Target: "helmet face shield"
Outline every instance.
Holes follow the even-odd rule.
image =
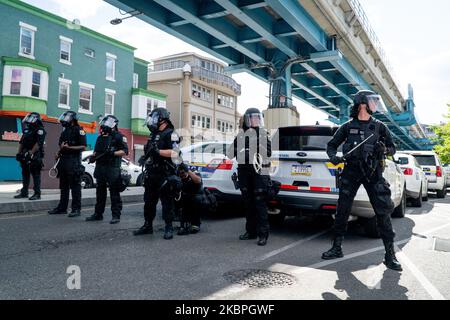
[[[368,107],[373,113],[379,112],[377,113],[387,113],[387,111],[388,111],[384,102],[381,96],[379,95],[369,95],[368,97],[367,95]]]
[[[72,112],[64,112],[59,118],[59,122],[64,126],[70,124],[75,118],[75,114]]]
[[[260,113],[250,113],[244,115],[244,123],[247,128],[259,128],[264,127],[264,119],[262,114]]]
[[[39,120],[39,116],[35,113],[31,113],[27,115],[26,115],[22,121],[23,124],[34,124]]]
[[[111,129],[113,129],[118,123],[117,119],[114,118],[110,116],[106,116],[101,120],[100,125],[102,127],[107,127]]]

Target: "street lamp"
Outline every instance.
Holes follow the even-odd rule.
[[[166,81],[162,82],[159,83],[163,83],[173,85],[178,85],[180,90],[179,91],[179,122],[180,130],[182,127],[182,92],[183,84],[181,81],[173,82]]]
[[[133,10],[128,12],[127,12],[123,14],[120,12],[123,15],[130,14],[130,16],[122,18],[117,18],[110,21],[111,24],[114,25],[122,24],[123,20],[142,14],[143,13],[137,10]]]

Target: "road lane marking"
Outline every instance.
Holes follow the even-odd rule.
[[[35,214],[33,215],[27,215],[11,217],[4,217],[0,218],[0,220],[1,220],[18,219],[34,217],[45,216],[49,214]]]
[[[265,260],[283,252],[301,244],[319,237],[329,232],[331,230],[329,229],[328,229],[312,235],[308,237],[292,243],[281,248],[272,251],[256,259],[256,262],[261,262]]]
[[[446,300],[445,298],[438,290],[426,277],[414,264],[396,245],[395,247],[397,251],[397,257],[403,265],[407,267],[417,280],[428,293],[431,296],[433,300]]]

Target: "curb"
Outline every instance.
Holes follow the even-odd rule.
[[[0,214],[23,213],[33,212],[40,211],[46,211],[54,208],[59,204],[59,199],[52,200],[48,200],[28,201],[20,202],[4,203],[0,204]],[[133,194],[131,195],[121,195],[122,202],[124,203],[143,202],[143,194]],[[82,198],[82,207],[91,207],[95,205],[96,201],[96,197],[90,197],[88,198]],[[107,205],[110,205],[110,199],[108,196],[107,201]],[[69,200],[69,204],[68,208],[70,208],[71,200]]]

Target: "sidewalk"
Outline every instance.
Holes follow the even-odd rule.
[[[33,201],[26,199],[14,199],[13,197],[17,195],[16,191],[21,188],[20,184],[12,184],[2,184],[0,187],[0,214],[13,213],[21,213],[37,211],[47,211],[57,206],[59,202],[59,189],[48,189],[42,190],[41,200]],[[121,194],[122,203],[143,202],[144,187],[130,187]],[[95,205],[96,201],[96,189],[82,189],[82,207],[90,207]],[[108,193],[107,205],[110,203],[109,192]],[[70,200],[69,205],[68,212],[70,212]],[[34,193],[30,190],[30,196]]]

